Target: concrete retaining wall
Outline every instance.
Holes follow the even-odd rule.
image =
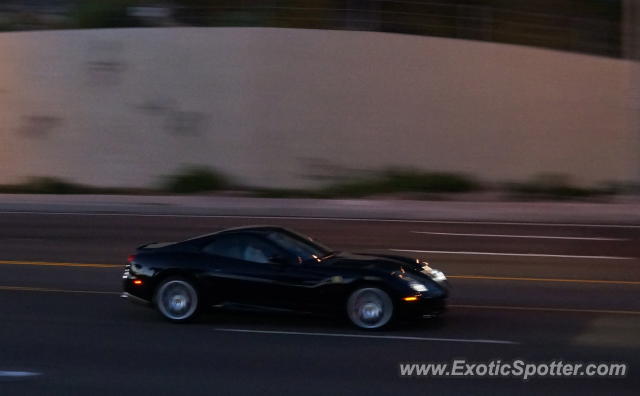
[[[257,28],[162,28],[0,33],[0,184],[35,175],[59,176],[83,183],[110,186],[136,186],[153,184],[162,175],[173,173],[180,164],[206,164],[225,172],[238,181],[250,185],[290,187],[310,185],[309,175],[323,176],[347,169],[375,169],[390,166],[411,166],[425,169],[467,172],[494,181],[514,180],[549,171],[571,174],[580,183],[637,180],[640,163],[640,141],[630,100],[632,63],[628,61],[499,44],[381,33]]]

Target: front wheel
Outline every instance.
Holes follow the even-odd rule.
[[[394,308],[392,300],[384,290],[373,287],[366,287],[355,290],[349,297],[347,301],[347,313],[351,322],[358,327],[364,329],[375,329],[380,328],[388,324],[393,315]]]
[[[189,321],[195,318],[199,311],[199,297],[195,287],[189,281],[182,278],[168,278],[160,283],[158,287],[154,298],[156,307],[162,316],[170,321],[180,323]]]

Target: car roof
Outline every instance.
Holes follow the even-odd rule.
[[[213,234],[219,234],[237,232],[243,231],[261,233],[276,231],[287,231],[287,229],[283,227],[270,225],[253,225],[249,226],[245,226],[230,228],[219,231]]]
[[[228,234],[235,233],[250,233],[263,234],[269,232],[277,231],[284,232],[289,232],[286,228],[278,226],[268,225],[251,225],[249,226],[244,226],[229,228],[210,233],[197,236],[187,239],[187,241],[192,241],[212,237],[218,235]]]

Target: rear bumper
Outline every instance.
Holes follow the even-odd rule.
[[[133,295],[127,292],[123,292],[120,296],[122,298],[132,302],[138,304],[149,306],[151,305],[151,302],[142,298]]]
[[[123,294],[120,296],[127,299],[136,299],[148,302],[149,304],[153,298],[153,291],[155,286],[153,281],[151,278],[143,277],[128,277],[123,280],[122,286]],[[138,280],[142,280],[144,284],[137,285],[132,282]]]

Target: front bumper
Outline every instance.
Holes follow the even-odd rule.
[[[400,300],[398,304],[398,316],[405,318],[410,318],[433,317],[443,314],[447,308],[447,299],[445,295],[441,297],[420,297],[415,301],[408,301]]]

